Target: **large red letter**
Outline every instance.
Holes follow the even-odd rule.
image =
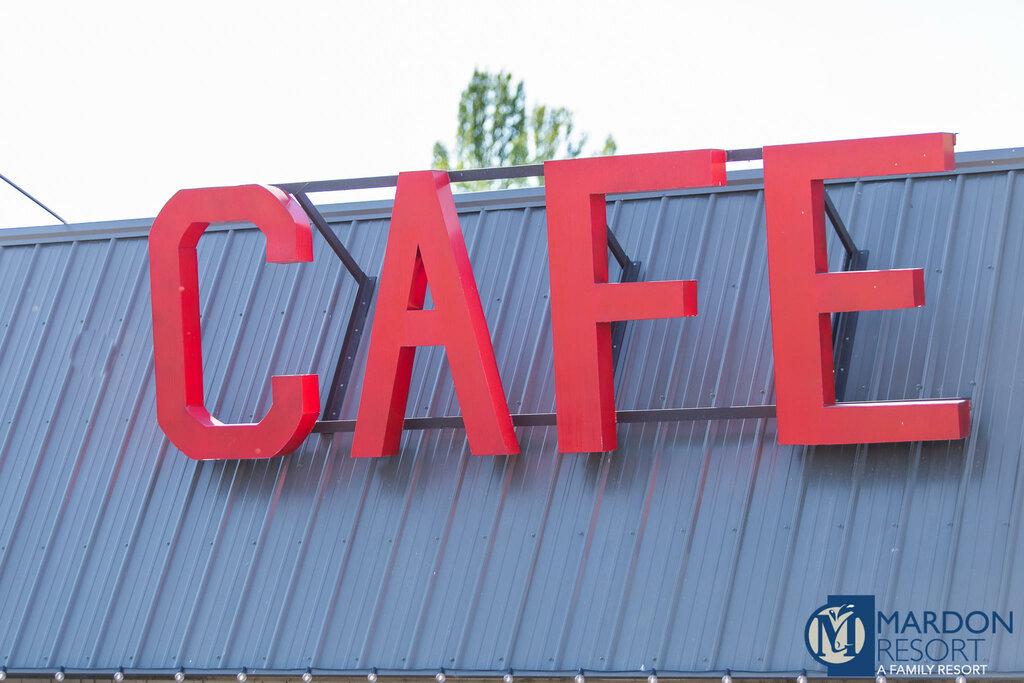
[[[830,312],[907,308],[925,305],[922,269],[846,272],[828,272],[824,218],[823,179],[945,171],[953,168],[953,134],[929,134],[769,147],[763,149],[768,243],[770,295],[777,399],[778,442],[805,445],[960,439],[970,431],[969,400],[935,400],[836,404]]]
[[[196,244],[210,222],[252,221],[266,237],[266,257],[269,262],[282,263],[313,261],[311,232],[307,217],[295,200],[277,189],[248,184],[244,186],[182,190],[175,194],[162,209],[151,228],[149,244],[157,409],[159,423],[170,440],[191,459],[266,458],[294,450],[310,432],[320,411],[317,375],[275,376],[271,378],[273,404],[265,417],[256,424],[224,424],[213,418],[204,405],[198,274]]]
[[[379,457],[398,453],[415,353],[417,346],[445,345],[471,451],[475,454],[517,454],[519,450],[480,301],[446,173],[426,171],[400,173],[384,262],[352,450],[353,457]],[[428,278],[435,308],[423,310]]]
[[[726,184],[725,153],[719,149],[545,162],[545,175],[556,398],[559,452],[590,452],[615,450],[617,442],[610,324],[614,321],[654,319],[697,315],[696,281],[609,283],[605,194]]]

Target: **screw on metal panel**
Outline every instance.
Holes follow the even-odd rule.
[[[311,669],[307,667],[307,670],[303,673],[301,677],[304,683],[310,683],[313,679],[313,675]]]
[[[177,683],[181,683],[185,680],[186,676],[184,669],[180,668],[179,670],[174,673],[174,678]]]
[[[375,667],[371,672],[367,674],[367,681],[370,683],[377,683],[378,679],[378,675]]]

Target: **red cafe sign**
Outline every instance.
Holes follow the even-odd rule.
[[[970,404],[961,399],[836,403],[830,313],[924,306],[923,269],[828,272],[823,199],[824,179],[947,171],[954,168],[952,133],[908,136],[764,147],[763,157],[770,295],[779,443],[811,445],[961,439],[970,431]],[[440,344],[446,349],[471,451],[477,455],[519,453],[518,444],[446,173],[427,171],[400,173],[382,272],[352,448],[353,457],[380,457],[398,452],[416,347]],[[544,168],[559,452],[611,451],[617,448],[610,323],[697,315],[697,281],[609,283],[606,245],[605,194],[726,185],[725,151],[701,150],[546,162]],[[275,187],[247,186],[180,190],[164,206],[153,225],[149,239],[158,422],[170,440],[188,456],[198,459],[261,458],[291,452],[309,435],[320,413],[317,375],[273,376],[271,409],[258,424],[223,424],[204,405],[196,245],[209,223],[250,220],[265,234],[267,261],[281,263],[313,261],[310,220],[294,198]],[[428,281],[435,307],[423,309]]]

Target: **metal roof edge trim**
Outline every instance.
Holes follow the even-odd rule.
[[[296,678],[307,672],[316,677],[339,678],[364,678],[371,672],[382,678],[434,677],[440,671],[453,678],[502,678],[510,669],[453,669],[442,667],[427,669],[335,669],[315,668],[268,669],[245,667],[211,669],[205,668],[143,668],[125,667],[117,669],[105,668],[9,668],[5,669],[7,677],[52,678],[56,671],[61,671],[68,678],[110,678],[119,671],[127,678],[154,677],[173,677],[175,673],[184,672],[187,678],[229,677],[233,679],[243,670],[250,677],[281,677]],[[510,670],[517,678],[572,678],[581,673],[593,679],[619,679],[644,678],[655,673],[659,678],[676,679],[718,677],[727,673],[736,678],[766,678],[779,677],[794,678],[802,673],[815,677],[825,677],[825,669],[790,669],[765,671],[741,669],[671,670],[656,669],[608,670],[586,668],[566,669],[515,669]],[[1018,677],[1017,672],[995,673],[991,677]]]
[[[154,218],[141,218],[21,227],[0,228],[0,246],[13,246],[21,244],[145,237]],[[921,174],[907,174],[903,177],[932,177],[1024,169],[1024,147],[959,152],[955,155],[956,166],[955,170]],[[544,206],[544,187],[523,188],[455,194],[456,208],[461,212]],[[762,188],[762,169],[742,169],[729,172],[727,186],[609,195],[615,199],[622,200],[646,198],[653,196],[676,196],[758,190]],[[328,221],[381,219],[389,217],[393,199],[382,199],[357,202],[317,205],[321,212]],[[835,180],[830,183],[890,179],[895,176],[867,176]],[[235,229],[242,223],[213,226],[211,230]]]
[[[571,679],[580,673],[593,680],[645,679],[653,673],[660,679],[684,679],[715,678],[728,674],[734,679],[768,679],[775,678],[791,680],[802,674],[814,679],[826,677],[824,669],[793,669],[765,671],[730,669],[718,669],[683,671],[655,669],[622,670],[568,669],[549,670],[537,669],[515,669],[510,672],[519,679]],[[365,679],[372,670],[380,679],[421,677],[434,678],[442,669],[447,677],[459,679],[501,679],[510,670],[458,670],[439,667],[435,669],[322,669],[315,668],[287,669],[262,669],[245,667],[244,672],[249,678],[297,678],[308,671],[313,677],[330,678],[352,678]],[[121,671],[126,679],[162,677],[173,679],[174,674],[183,671],[187,679],[224,678],[235,679],[243,669],[237,668],[209,669],[191,669],[187,668],[169,669],[127,668],[117,669],[102,668],[88,669],[6,669],[7,677],[52,679],[56,671],[62,671],[66,679],[112,678],[117,671]],[[1022,680],[1024,672],[1013,671],[997,672],[990,671],[983,676],[984,680]]]
[[[381,679],[405,679],[415,677],[434,678],[442,669],[447,677],[459,679],[502,679],[510,670],[456,670],[440,667],[436,669],[322,669],[315,668],[291,669],[257,669],[247,668],[197,669],[98,668],[94,669],[6,669],[7,677],[53,679],[55,671],[61,671],[66,679],[112,678],[119,670],[125,679],[163,677],[172,679],[175,674],[183,671],[187,679],[226,678],[235,679],[243,669],[247,677],[260,678],[297,678],[306,673],[322,678],[348,678],[365,679],[370,672],[374,673]],[[729,673],[734,679],[752,678],[757,679],[771,678],[792,679],[801,674],[814,678],[825,677],[825,671],[816,669],[794,669],[765,671],[722,669],[684,671],[653,669],[621,670],[600,670],[583,668],[550,670],[538,669],[515,669],[510,672],[518,679],[572,679],[580,673],[593,680],[645,679],[653,673],[663,679],[696,679],[712,677],[717,678]],[[1016,678],[1017,674],[997,673],[985,678]]]

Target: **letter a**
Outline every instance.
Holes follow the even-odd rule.
[[[376,457],[398,454],[416,347],[438,345],[445,346],[472,454],[481,455],[516,454],[519,450],[484,315],[446,173],[426,171],[400,173],[384,262],[352,450],[352,457]],[[428,280],[431,287],[434,309],[423,308]]]

